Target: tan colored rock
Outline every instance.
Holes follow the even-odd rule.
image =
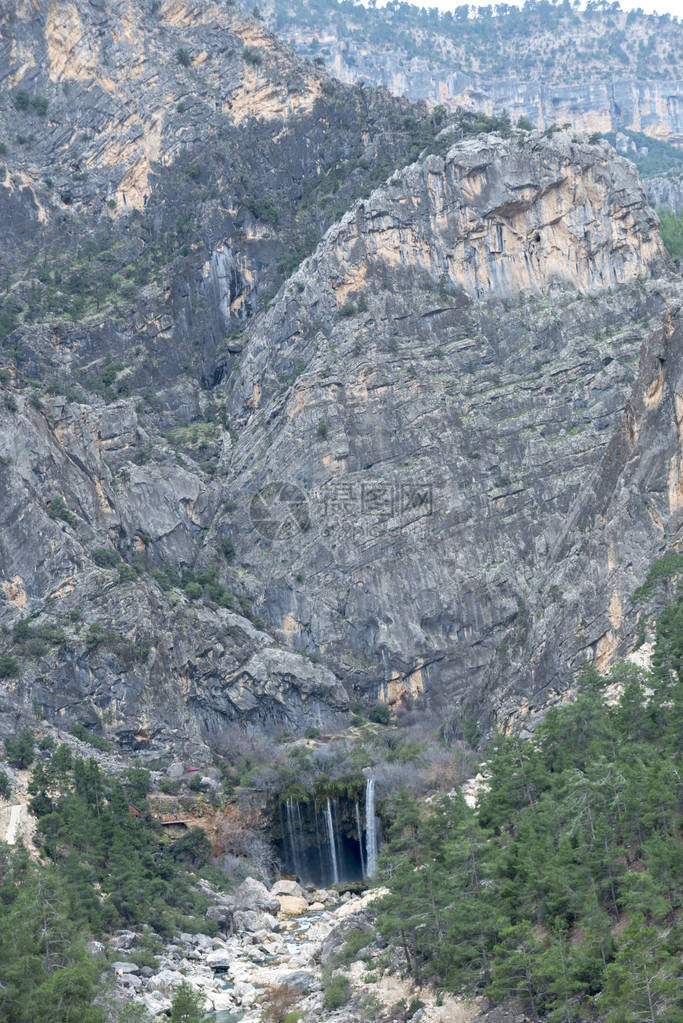
[[[291,895],[281,895],[277,897],[280,904],[279,915],[287,917],[300,915],[308,910],[308,902],[304,897]]]

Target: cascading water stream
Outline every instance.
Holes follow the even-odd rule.
[[[366,786],[365,807],[366,819],[366,876],[372,878],[376,872],[377,858],[377,839],[375,813],[375,779],[368,775]]]
[[[363,849],[362,828],[361,826],[360,811],[358,800],[355,800],[355,814],[357,830],[358,842],[361,865],[362,876],[366,877],[366,870],[365,859]]]
[[[293,807],[291,799],[287,799],[286,808],[287,822],[292,856],[292,860],[296,874],[300,877],[302,876],[298,845],[295,835],[293,816]]]
[[[323,860],[323,849],[320,832],[319,823],[319,814],[317,802],[314,805],[313,817],[315,822],[316,844],[320,869],[321,878],[325,879],[325,868]]]
[[[339,882],[339,876],[337,856],[335,844],[335,833],[331,806],[329,796],[327,802],[326,815],[332,866],[334,884]]]

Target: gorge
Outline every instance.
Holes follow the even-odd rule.
[[[0,567],[0,1015],[8,1023],[201,1023],[383,1023],[674,1023],[679,914],[680,712],[682,641],[683,388],[678,173],[680,134],[680,23],[602,5],[539,4],[451,18],[309,0],[251,11],[213,0],[10,0],[0,8]],[[652,196],[664,196],[671,213],[653,210]]]

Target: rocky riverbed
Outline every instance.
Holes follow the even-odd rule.
[[[303,1023],[334,1020],[340,1023],[381,1018],[383,1011],[404,1002],[421,1003],[409,1018],[428,1023],[467,1023],[478,1018],[479,1005],[420,989],[379,963],[382,951],[373,944],[358,951],[356,960],[341,967],[351,983],[348,1004],[333,1011],[323,1008],[323,971],[330,970],[352,931],[368,925],[368,906],[383,893],[380,887],[357,893],[323,889],[305,890],[294,881],[280,880],[269,890],[260,882],[248,877],[229,897],[206,887],[216,902],[207,913],[221,925],[220,935],[180,934],[163,949],[156,972],[131,961],[139,938],[132,932],[119,932],[111,942],[117,958],[112,964],[118,1000],[141,1002],[153,1017],[159,1018],[169,1011],[175,990],[186,980],[205,996],[208,1019],[223,1023],[261,1023],[274,990],[286,990]],[[93,952],[104,954],[104,947],[93,943]]]

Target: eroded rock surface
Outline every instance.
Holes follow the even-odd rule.
[[[77,719],[131,748],[167,747],[194,757],[205,742],[219,749],[229,726],[331,730],[347,722],[350,700],[427,703],[457,730],[469,719],[487,725],[561,696],[583,658],[604,665],[629,649],[637,622],[629,598],[655,559],[675,545],[680,511],[680,284],[671,272],[637,174],[604,143],[525,131],[453,141],[464,122],[424,136],[414,107],[367,89],[346,90],[284,50],[262,26],[226,7],[169,3],[158,14],[83,4],[20,6],[1,23],[10,45],[9,97],[26,88],[30,112],[3,98],[2,130],[9,139],[20,114],[46,126],[25,158],[12,148],[1,192],[1,222],[11,230],[6,259],[10,318],[3,321],[0,439],[0,617],[6,666],[1,706],[13,719],[30,708],[66,724]],[[118,174],[130,164],[106,157],[106,141],[125,105],[142,120],[135,146],[152,145],[155,103],[163,110],[158,156],[150,158],[143,218],[123,213]],[[95,137],[81,140],[89,174],[65,204],[44,177],[87,114]],[[30,102],[40,88],[49,94],[46,122]],[[141,76],[129,82],[120,69],[138,53]],[[385,181],[372,191],[382,157],[389,161]]]

